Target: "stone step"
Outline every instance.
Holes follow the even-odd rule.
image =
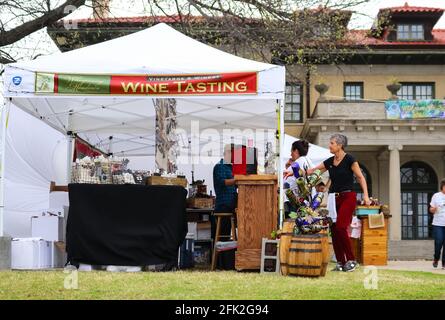
[[[434,240],[402,240],[400,241],[389,241],[389,246],[388,250],[389,260],[419,260],[423,259],[432,260],[434,251]]]

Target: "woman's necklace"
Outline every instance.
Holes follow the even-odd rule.
[[[334,165],[337,165],[342,161],[346,154],[347,153],[343,153],[341,157],[334,156],[334,161],[337,163]]]

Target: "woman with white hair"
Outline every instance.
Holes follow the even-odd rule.
[[[358,265],[355,259],[348,233],[348,228],[351,223],[356,206],[356,194],[353,190],[353,176],[355,175],[363,191],[365,205],[370,205],[371,202],[369,198],[367,184],[358,163],[354,157],[345,151],[348,143],[347,136],[340,134],[333,134],[330,139],[329,149],[334,156],[326,160],[318,166],[307,171],[310,176],[315,170],[329,171],[331,183],[329,190],[328,206],[329,214],[334,221],[331,228],[334,251],[337,259],[337,267],[332,271],[352,271],[356,269]]]

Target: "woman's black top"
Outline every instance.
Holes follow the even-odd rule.
[[[352,164],[357,161],[352,155],[346,154],[341,162],[336,166],[334,166],[334,156],[324,161],[324,166],[329,172],[330,177],[331,181],[331,185],[329,191],[331,193],[336,193],[353,189],[353,172],[351,168]]]

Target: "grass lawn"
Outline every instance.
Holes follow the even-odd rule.
[[[67,275],[61,271],[12,271],[0,272],[0,299],[249,299],[412,299],[445,299],[445,275],[425,272],[417,272],[378,270],[378,290],[364,289],[365,274],[361,268],[352,273],[328,272],[326,277],[317,279],[263,275],[256,273],[239,273],[234,271],[208,272],[193,271],[165,272],[115,273],[100,271],[78,273],[78,290],[64,290],[64,280]]]

